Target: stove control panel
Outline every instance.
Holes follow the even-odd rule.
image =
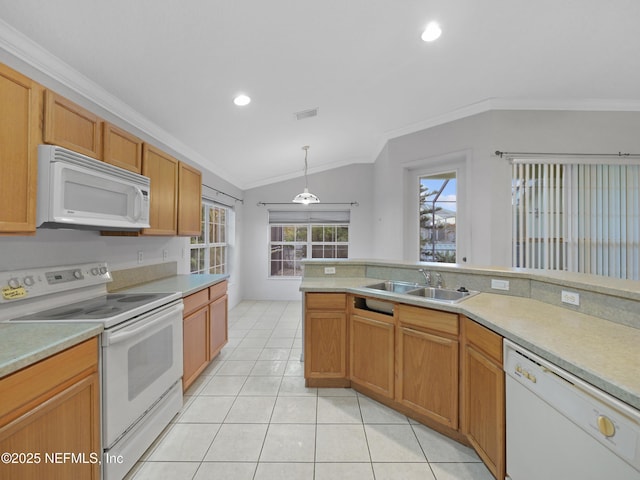
[[[105,284],[112,281],[111,273],[106,262],[94,263],[42,268],[36,268],[20,271],[0,272],[0,304],[75,289],[91,286]]]

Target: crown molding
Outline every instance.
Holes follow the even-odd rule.
[[[0,49],[34,69],[47,80],[52,80],[61,84],[73,92],[119,119],[126,124],[138,130],[159,143],[164,147],[210,171],[214,169],[217,176],[237,187],[238,182],[220,165],[206,158],[185,144],[91,80],[2,20],[0,20]]]

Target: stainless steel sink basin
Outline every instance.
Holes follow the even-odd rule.
[[[412,295],[423,297],[427,299],[435,300],[450,303],[456,303],[478,293],[477,291],[462,291],[430,287],[424,287],[407,291],[405,293]]]
[[[364,287],[372,289],[391,292],[396,293],[406,293],[411,290],[417,289],[421,285],[414,283],[398,281],[387,281],[378,283]]]

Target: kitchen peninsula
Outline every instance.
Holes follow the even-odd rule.
[[[462,442],[472,444],[497,478],[504,474],[504,374],[502,370],[502,339],[508,339],[636,409],[640,409],[640,379],[637,374],[640,363],[640,287],[637,282],[561,272],[542,273],[517,269],[467,267],[469,266],[366,260],[306,261],[301,286],[305,315],[305,376],[308,386],[350,386]],[[478,293],[457,303],[441,302],[406,294],[367,288],[381,281],[410,282],[424,286],[425,279],[420,269],[439,274],[445,287],[454,291],[461,287]],[[484,407],[495,413],[492,421],[478,420],[482,434],[474,438],[477,427],[469,392],[473,392],[474,402],[495,403]],[[390,304],[386,314],[368,306],[367,299]],[[576,306],[561,302],[562,292],[570,292],[581,304]],[[473,379],[482,374],[487,386],[481,389]],[[416,386],[416,372],[425,379],[425,386]],[[482,372],[474,358],[479,358],[484,366]],[[438,365],[439,371],[432,372],[432,364]]]

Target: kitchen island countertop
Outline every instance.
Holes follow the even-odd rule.
[[[548,304],[537,300],[483,292],[456,304],[445,304],[382,291],[378,292],[362,287],[375,283],[376,279],[361,277],[331,277],[327,278],[305,277],[300,286],[301,292],[347,292],[366,295],[386,300],[463,314],[492,330],[522,346],[637,409],[640,409],[640,377],[637,372],[640,367],[640,329],[612,322],[604,319]]]

